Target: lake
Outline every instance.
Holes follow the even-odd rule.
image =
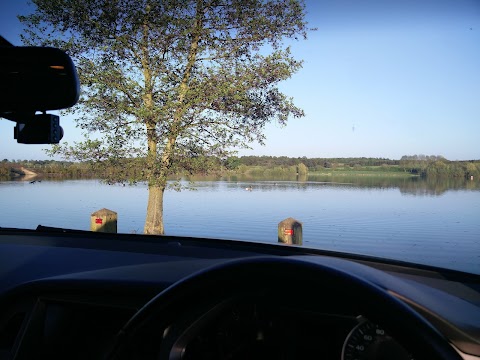
[[[303,223],[303,246],[346,252],[359,253],[440,266],[480,274],[480,192],[477,182],[455,181],[448,183],[410,179],[334,178],[322,179],[310,177],[298,180],[260,180],[237,178],[219,180],[201,179],[196,181],[196,190],[166,191],[164,205],[166,234],[247,240],[271,243],[277,243],[277,225],[282,219],[293,217]],[[142,233],[144,224],[148,192],[146,185],[133,186],[107,185],[95,180],[76,180],[54,181],[44,180],[33,184],[27,181],[0,181],[0,227],[35,228],[39,225],[85,230],[89,230],[91,213],[102,208],[107,208],[118,212],[118,231],[126,233]]]

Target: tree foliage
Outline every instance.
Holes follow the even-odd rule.
[[[167,177],[180,167],[195,170],[199,158],[219,157],[224,159],[236,148],[246,147],[253,141],[264,142],[264,126],[272,120],[284,124],[289,117],[300,117],[304,114],[287,96],[279,91],[278,83],[291,77],[301,66],[284,44],[285,39],[306,38],[305,5],[301,0],[34,0],[35,13],[19,17],[27,27],[23,40],[26,44],[47,45],[62,48],[70,54],[77,66],[82,86],[82,93],[79,105],[73,108],[78,126],[85,131],[85,140],[72,145],[65,144],[53,148],[52,154],[61,154],[67,158],[93,161],[108,166],[122,166],[122,159],[137,158],[144,162],[142,176],[150,186],[145,233],[163,233],[163,195]],[[108,181],[127,181],[116,173]]]
[[[406,155],[401,158],[399,165],[404,171],[419,175],[424,177],[428,177],[432,178],[437,177],[445,177],[462,178],[474,176],[474,177],[479,173],[480,165],[477,161],[451,161],[440,155],[433,155],[429,156],[423,155]]]

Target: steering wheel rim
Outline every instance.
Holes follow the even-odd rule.
[[[331,291],[336,289],[337,293],[327,295],[335,297],[340,301],[340,297],[355,294],[356,305],[368,319],[384,327],[388,333],[415,355],[415,359],[434,360],[461,360],[461,357],[442,335],[423,317],[410,307],[376,284],[329,261],[327,265],[318,257],[256,257],[231,261],[198,272],[172,285],[157,295],[137,312],[126,324],[116,337],[110,359],[136,358],[135,349],[143,348],[142,342],[148,341],[145,330],[152,326],[153,321],[168,327],[193,300],[205,306],[205,299],[209,298],[211,303],[217,303],[232,296],[241,294],[246,291],[252,292],[261,290],[266,287],[271,288],[284,287],[291,290],[304,289],[302,296],[314,296],[320,298],[325,296],[325,290]],[[347,260],[338,259],[339,264]]]

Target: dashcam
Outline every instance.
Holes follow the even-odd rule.
[[[57,144],[63,138],[63,130],[60,125],[59,116],[48,114],[39,114],[34,116],[27,121],[17,123],[14,129],[14,137],[17,141],[17,143],[30,144]]]

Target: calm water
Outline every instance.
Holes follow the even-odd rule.
[[[165,198],[165,225],[167,234],[236,239],[277,243],[277,223],[287,217],[293,217],[303,222],[304,246],[340,251],[367,254],[442,266],[480,274],[480,190],[470,183],[443,185],[401,180],[380,182],[366,179],[356,183],[308,181],[246,181],[237,179],[237,181],[198,181],[195,191],[167,191]],[[145,186],[128,187],[106,185],[94,180],[43,181],[34,184],[18,181],[0,182],[0,227],[35,228],[39,225],[89,230],[90,213],[105,207],[118,212],[118,232],[139,233],[143,231],[148,191]],[[253,187],[253,191],[245,191],[246,187]]]

